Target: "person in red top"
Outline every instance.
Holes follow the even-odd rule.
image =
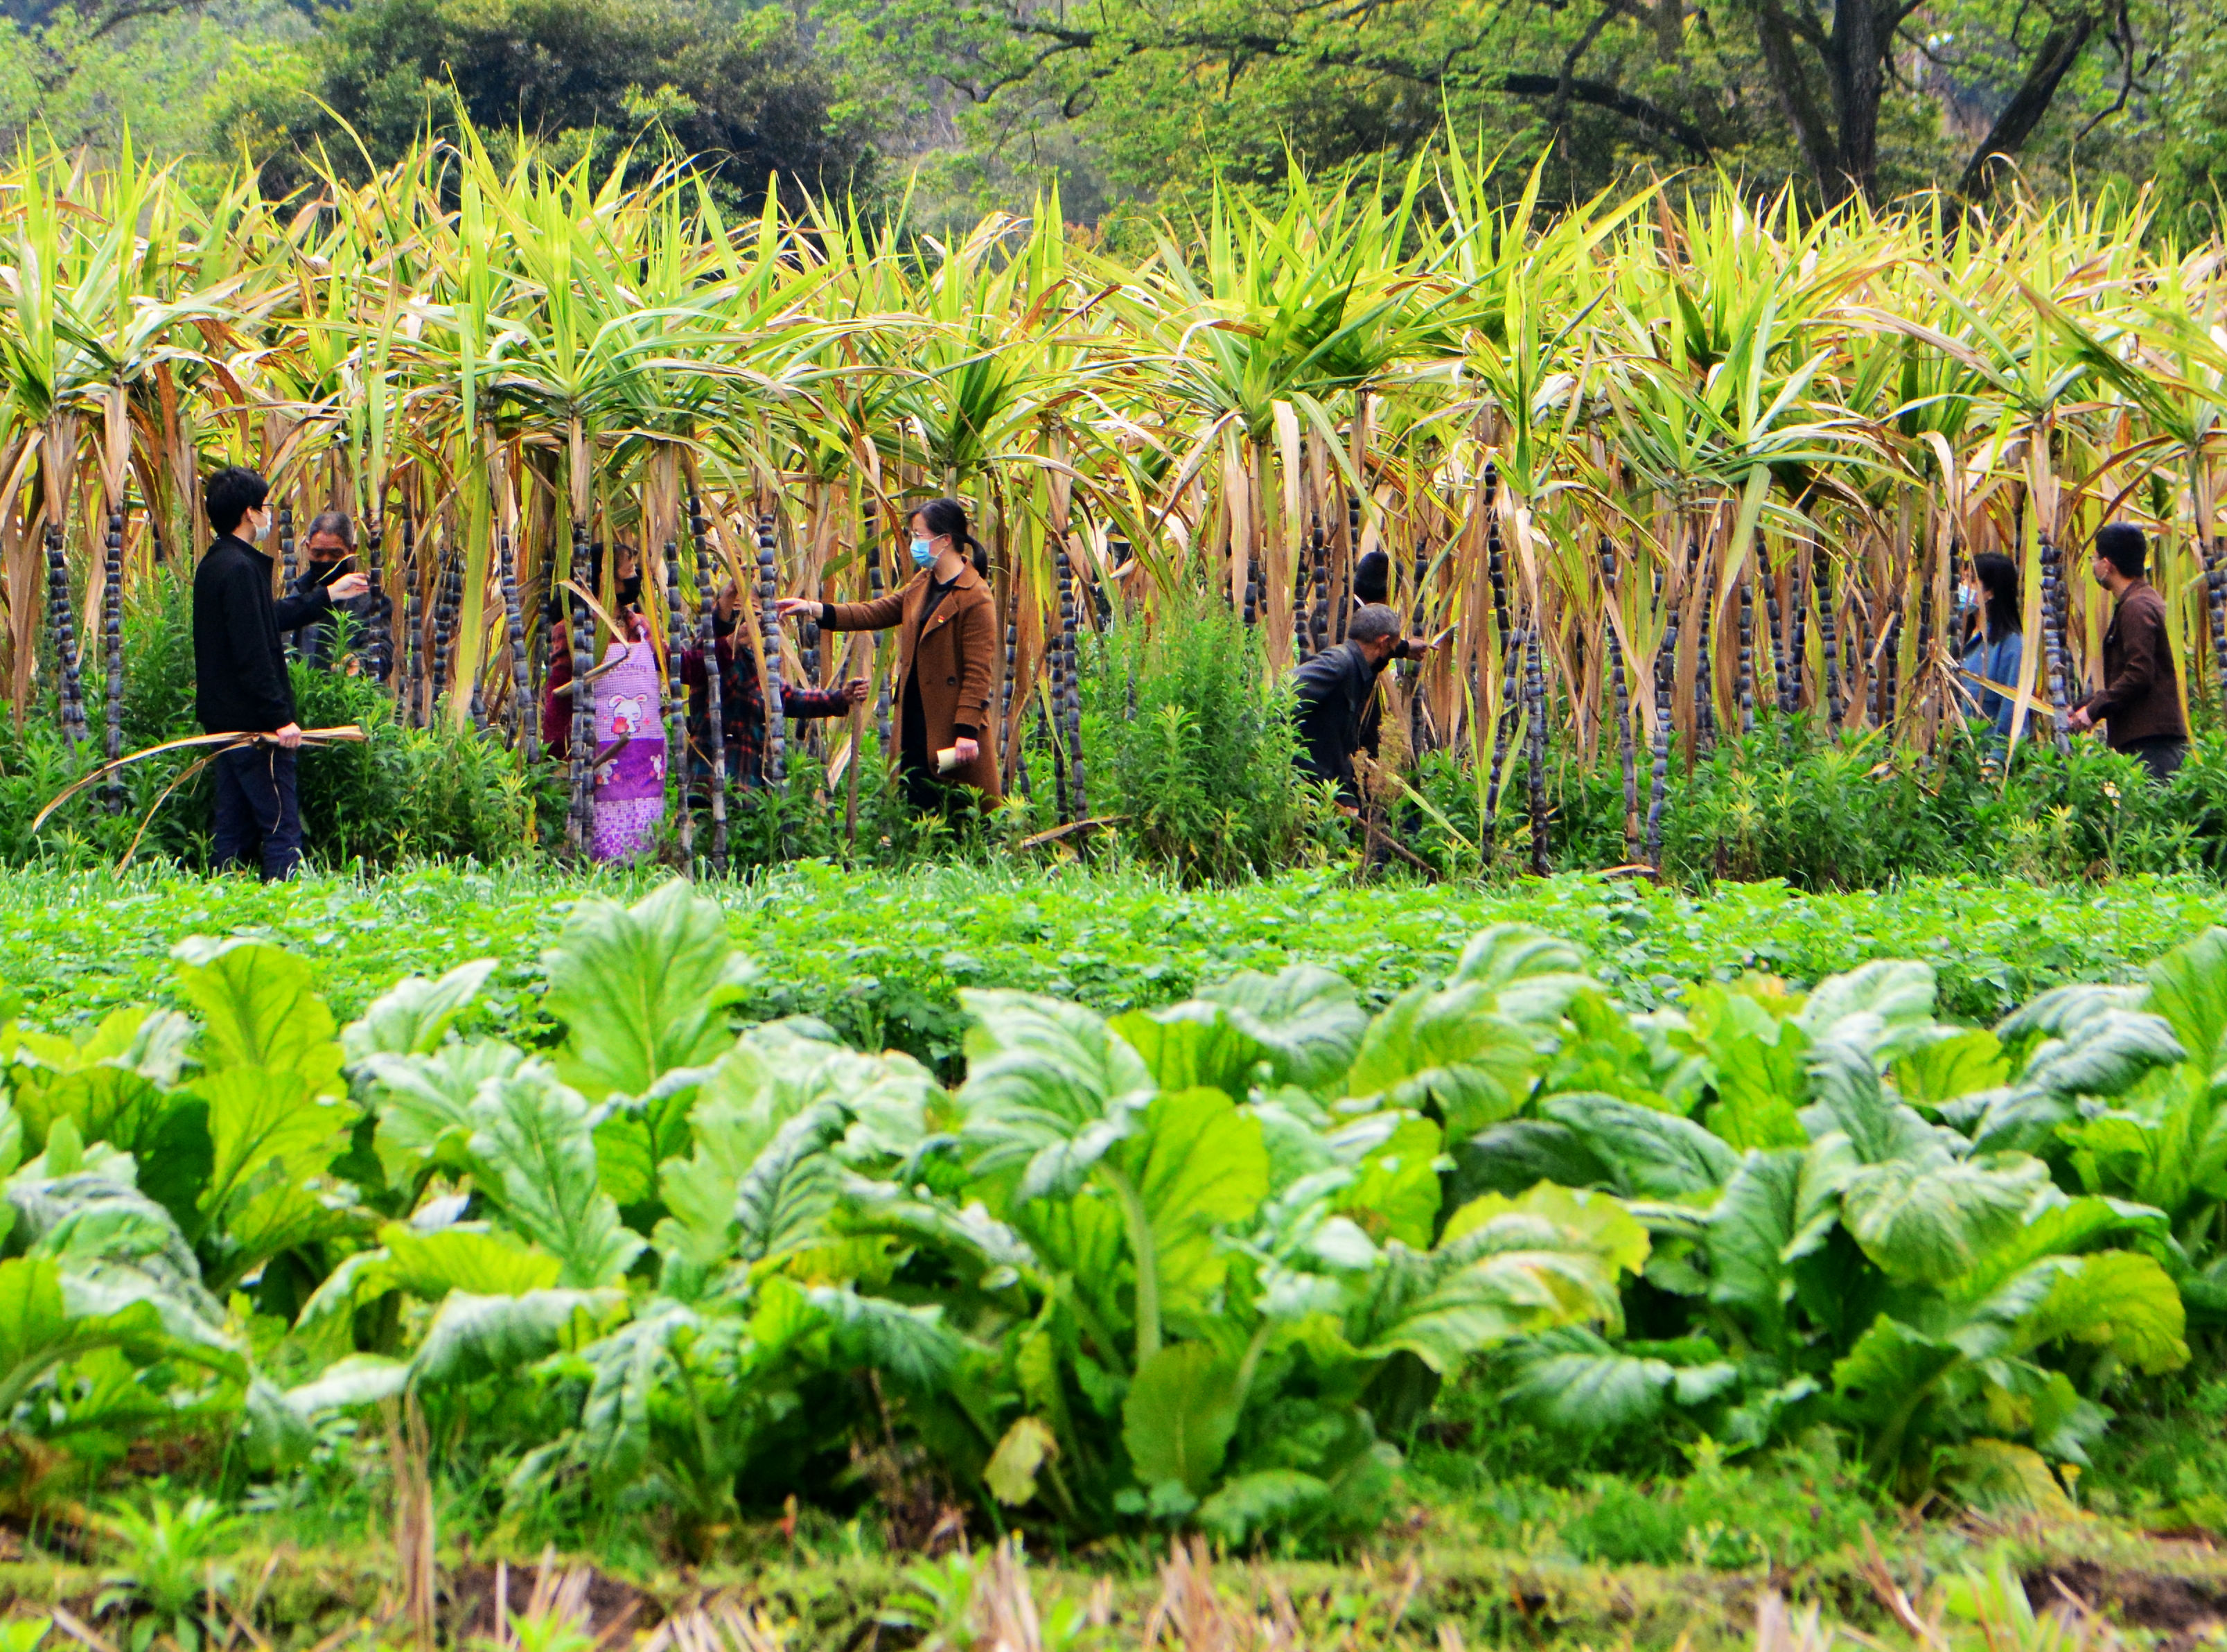
[[[2115,609],[2103,643],[2103,686],[2069,713],[2065,725],[2077,732],[2104,723],[2110,748],[2141,758],[2155,783],[2163,784],[2179,769],[2186,751],[2188,738],[2163,599],[2145,577],[2147,540],[2134,523],[2116,522],[2100,527],[2094,540],[2092,570],[2096,580],[2113,594]]]

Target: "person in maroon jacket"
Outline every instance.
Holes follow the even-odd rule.
[[[2094,540],[2092,569],[2095,579],[2114,595],[2115,612],[2104,641],[2103,686],[2070,712],[2066,725],[2077,732],[2104,723],[2110,748],[2141,758],[2155,783],[2164,784],[2180,766],[2189,743],[2162,598],[2145,577],[2147,545],[2142,530],[2133,523],[2117,522],[2100,527]]]

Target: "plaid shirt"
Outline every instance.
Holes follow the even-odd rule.
[[[727,759],[739,783],[745,787],[763,786],[767,723],[764,698],[755,655],[745,648],[737,661],[731,635],[717,638],[716,647],[720,667],[722,719]],[[707,688],[700,646],[683,651],[682,681],[689,692],[689,740],[693,756],[709,765]],[[840,692],[784,685],[782,691],[784,715],[788,718],[832,718],[847,715],[851,706]]]

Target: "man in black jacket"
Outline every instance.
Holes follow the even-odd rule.
[[[1357,609],[1348,624],[1345,641],[1313,657],[1298,668],[1292,678],[1299,707],[1299,727],[1302,745],[1297,765],[1307,778],[1337,783],[1342,800],[1357,807],[1360,800],[1353,769],[1353,755],[1362,743],[1364,718],[1373,700],[1379,674],[1393,658],[1419,658],[1429,645],[1420,641],[1401,639],[1400,618],[1389,607],[1371,604]]]
[[[348,574],[303,594],[273,602],[272,560],[254,545],[269,536],[274,517],[265,481],[251,469],[229,466],[207,478],[203,493],[208,518],[218,536],[196,571],[193,601],[198,718],[211,733],[251,733],[262,737],[254,746],[224,752],[217,759],[213,865],[217,871],[256,857],[266,882],[290,877],[301,857],[302,839],[296,791],[296,760],[301,738],[281,636],[324,614],[333,603],[361,596],[367,583],[361,573]]]
[[[382,665],[369,651],[371,628],[380,602],[367,594],[353,599],[336,600],[291,636],[295,649],[305,664],[327,670],[342,663],[334,659],[338,616],[346,614],[353,622],[352,651],[366,668],[383,674]],[[316,590],[329,586],[349,572],[356,554],[354,526],[348,513],[327,510],[312,520],[303,540],[304,563],[288,595],[304,597]]]

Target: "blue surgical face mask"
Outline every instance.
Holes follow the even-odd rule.
[[[917,568],[926,570],[933,566],[937,558],[929,541],[923,538],[915,538],[910,543],[911,556]]]

